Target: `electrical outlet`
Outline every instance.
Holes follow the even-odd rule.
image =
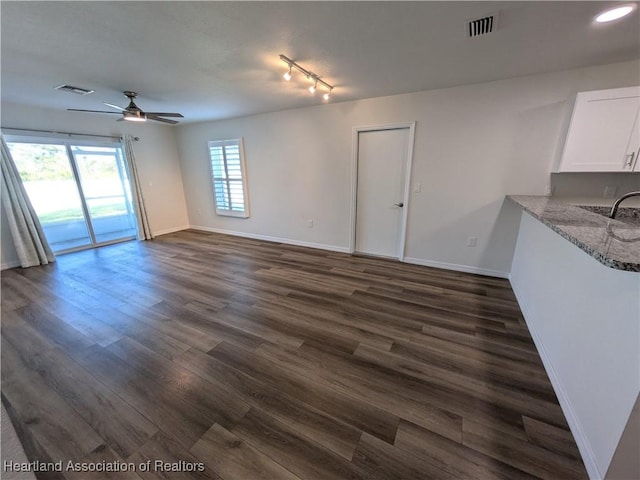
[[[419,182],[414,184],[414,193],[420,193],[422,188],[421,182],[420,184]]]
[[[615,198],[617,189],[617,186],[606,186],[604,190],[604,198]]]
[[[470,247],[476,247],[477,243],[477,237],[473,236],[469,236],[467,240],[467,246]]]
[[[548,184],[545,187],[545,196],[552,196],[554,191],[554,187],[552,185]]]
[[[314,222],[312,219],[308,219],[310,220],[307,220],[307,227],[309,228],[313,228]]]

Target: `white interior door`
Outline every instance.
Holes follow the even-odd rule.
[[[395,258],[401,257],[401,239],[403,238],[404,218],[403,212],[405,193],[405,176],[407,165],[410,131],[408,127],[391,129],[363,131],[358,132],[356,215],[355,240],[355,252]]]

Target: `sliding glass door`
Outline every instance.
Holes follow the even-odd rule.
[[[128,180],[125,171],[124,161],[120,147],[105,147],[75,146],[70,147],[74,162],[77,168],[82,192],[86,205],[88,215],[95,239],[98,244],[125,238],[130,238],[136,236],[136,220],[133,211]]]
[[[61,253],[136,238],[136,220],[132,204],[123,153],[119,144],[109,144],[48,139],[37,140],[26,137],[8,137],[7,144],[22,178],[26,191],[41,222],[46,236],[54,252]]]

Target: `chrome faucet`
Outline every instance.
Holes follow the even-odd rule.
[[[622,196],[615,201],[610,212],[609,217],[609,218],[614,219],[616,215],[618,209],[621,202],[628,198],[636,196],[640,196],[640,191],[633,191],[635,192],[630,192]]]

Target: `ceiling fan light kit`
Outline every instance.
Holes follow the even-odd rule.
[[[319,75],[304,68],[300,65],[283,54],[280,54],[279,58],[288,65],[288,69],[283,76],[284,80],[290,81],[292,77],[292,70],[294,69],[300,72],[309,80],[314,84],[307,88],[311,94],[315,94],[319,84],[326,88],[327,92],[323,96],[323,101],[329,101],[334,86],[321,79]]]
[[[137,122],[145,122],[147,119],[146,115],[140,112],[125,112],[127,111],[123,112],[123,117],[121,120]]]
[[[67,109],[70,111],[95,113],[114,114],[119,114],[123,116],[118,121],[144,122],[150,120],[174,125],[180,122],[163,117],[170,117],[183,118],[182,114],[175,112],[145,112],[136,105],[134,100],[137,96],[137,92],[127,91],[122,92],[129,100],[129,105],[125,108],[109,103],[103,102],[104,105],[120,111],[118,112],[93,110],[75,109]]]

